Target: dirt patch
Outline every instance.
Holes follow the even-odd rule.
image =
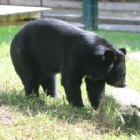
[[[1,106],[0,109],[0,124],[9,125],[17,123],[16,122],[16,117],[8,108]]]

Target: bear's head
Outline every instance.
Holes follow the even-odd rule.
[[[106,83],[115,87],[125,87],[126,85],[126,79],[125,81],[126,71],[125,58],[126,52],[124,48],[121,48],[114,52],[115,51],[110,50],[106,50],[104,54],[104,63],[107,69],[106,73],[104,77],[104,79],[106,82]]]

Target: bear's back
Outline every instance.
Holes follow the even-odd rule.
[[[34,31],[34,32],[37,31],[37,33],[41,32],[42,34],[44,30],[45,32],[43,33],[48,32],[50,34],[54,32],[56,33],[54,34],[67,35],[77,35],[75,34],[79,35],[82,34],[80,35],[84,34],[85,30],[79,28],[64,21],[59,20],[50,18],[47,18],[43,19],[38,19],[31,22],[24,27],[23,30],[27,30],[25,31],[29,33],[29,34]]]

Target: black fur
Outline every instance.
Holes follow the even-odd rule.
[[[125,87],[125,76],[126,72],[125,61],[125,56],[126,52],[125,49],[117,49],[108,42],[103,38],[95,33],[83,30],[76,27],[63,21],[58,20],[54,19],[39,19],[29,23],[20,31],[16,35],[13,40],[11,44],[11,57],[16,71],[19,76],[20,77],[25,88],[26,94],[28,96],[35,92],[37,97],[39,94],[39,86],[41,85],[48,95],[53,97],[57,97],[56,80],[55,74],[60,72],[62,77],[61,81],[63,86],[64,87],[68,102],[75,106],[80,107],[84,106],[82,100],[80,87],[82,82],[82,79],[85,78],[86,87],[87,91],[92,107],[97,109],[104,94],[105,90],[105,82],[116,87]]]

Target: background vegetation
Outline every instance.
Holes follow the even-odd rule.
[[[82,89],[83,99],[86,106],[85,108],[81,109],[74,108],[69,105],[66,100],[63,88],[60,83],[60,75],[58,75],[58,82],[60,97],[60,99],[54,99],[45,96],[41,88],[41,95],[42,103],[34,99],[30,100],[26,100],[24,91],[21,82],[19,78],[16,74],[10,59],[9,50],[10,43],[16,32],[22,28],[21,26],[12,27],[0,28],[0,91],[0,139],[5,140],[54,140],[131,140],[140,140],[140,132],[136,132],[135,134],[129,134],[109,127],[103,124],[98,118],[98,112],[93,111],[89,104],[86,94],[85,89],[84,83],[83,81]],[[135,52],[140,50],[140,39],[140,34],[136,33],[109,32],[104,31],[98,31],[97,33],[101,35],[107,39],[113,44],[117,47],[126,47],[128,54]],[[140,75],[140,64],[127,56],[126,60],[127,68],[127,87],[136,90],[140,93],[140,81],[139,83]],[[113,87],[107,86],[106,93]]]

